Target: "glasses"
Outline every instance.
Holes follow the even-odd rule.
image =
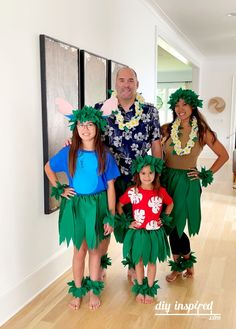
[[[83,123],[78,123],[77,126],[78,128],[82,129],[86,127],[88,129],[93,129],[95,126],[95,124],[91,122],[85,124]]]

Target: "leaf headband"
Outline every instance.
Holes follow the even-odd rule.
[[[163,168],[164,162],[162,159],[153,157],[154,156],[146,155],[143,157],[139,156],[132,162],[131,171],[132,175],[136,174],[134,173],[139,173],[143,167],[148,166],[150,166],[151,171],[154,172],[161,173]]]
[[[82,123],[82,122],[86,122],[89,121],[93,123],[97,126],[99,130],[104,131],[107,124],[107,122],[104,117],[103,119],[102,113],[101,111],[93,108],[94,107],[86,106],[86,105],[80,110],[73,110],[72,112],[73,114],[69,116],[70,120],[69,121],[70,124],[71,122],[70,129],[71,130],[73,131],[76,126],[78,121]]]
[[[198,99],[199,95],[198,95],[193,91],[189,89],[183,90],[185,89],[180,88],[170,95],[170,98],[168,102],[169,106],[170,109],[174,110],[177,103],[180,99],[182,99],[193,108],[193,109],[198,107],[202,108],[202,106],[203,100]]]

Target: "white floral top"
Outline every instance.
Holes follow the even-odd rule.
[[[140,229],[153,230],[159,229],[162,225],[160,218],[161,213],[163,204],[170,205],[173,201],[171,197],[170,197],[165,188],[161,187],[157,190],[145,190],[139,187],[140,188],[133,187],[129,187],[126,191],[120,198],[119,201],[124,205],[130,203],[132,204],[133,217],[136,222],[136,226]]]

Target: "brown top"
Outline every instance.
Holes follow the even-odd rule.
[[[165,158],[166,166],[171,168],[178,169],[187,169],[196,167],[198,157],[203,149],[201,145],[200,145],[198,141],[195,142],[195,144],[191,150],[190,154],[180,156],[172,154],[174,147],[169,145],[172,143],[172,139],[170,136],[165,142],[164,140],[163,149],[165,154]],[[189,135],[191,131],[191,127],[188,128],[190,129],[181,129],[181,137],[180,135],[181,147],[183,148],[185,147],[189,139]]]

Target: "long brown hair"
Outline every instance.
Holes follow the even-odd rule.
[[[70,147],[69,156],[69,171],[72,178],[75,172],[77,155],[78,150],[82,149],[83,142],[78,132],[77,127],[76,125],[73,131],[72,140],[72,142]],[[94,138],[94,148],[98,158],[98,163],[99,175],[103,173],[104,173],[105,169],[106,155],[106,148],[104,144],[102,143],[101,139],[101,135],[99,130],[96,125],[96,134]]]
[[[204,117],[199,111],[197,108],[193,108],[192,110],[192,114],[190,116],[190,121],[194,115],[195,116],[197,120],[198,128],[198,134],[199,142],[202,147],[204,146],[204,136],[207,131],[209,131],[212,135],[212,143],[214,144],[216,140],[217,139],[216,134],[210,127],[206,121]],[[177,115],[175,111],[173,109],[173,119],[171,123],[163,125],[162,128],[161,127],[163,137],[167,137],[166,140],[170,137],[172,125],[175,120],[177,117]]]
[[[161,185],[160,184],[159,174],[155,172],[155,176],[153,182],[152,181],[153,189],[154,189],[158,191]],[[133,180],[135,184],[136,189],[137,188],[141,186],[141,182],[140,178],[139,173],[136,173],[134,176]]]

